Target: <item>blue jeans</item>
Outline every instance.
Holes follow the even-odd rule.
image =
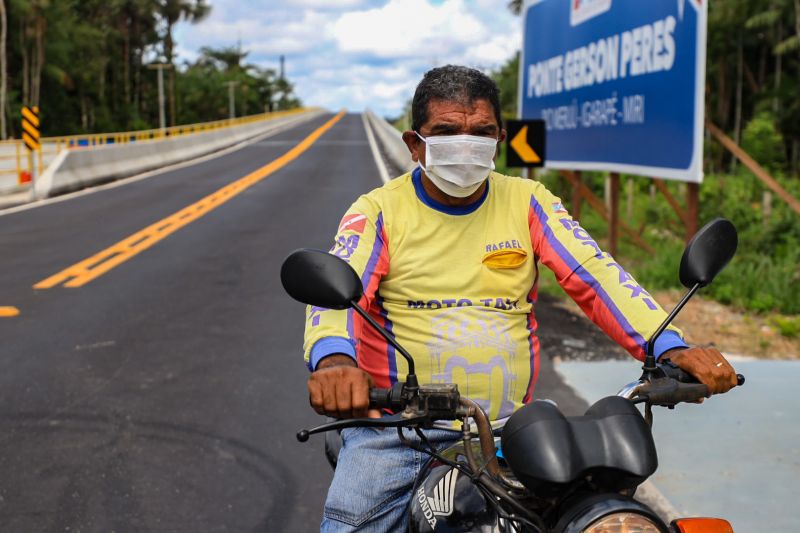
[[[349,428],[342,431],[343,445],[340,452],[333,480],[328,492],[321,528],[321,532],[381,532],[406,531],[408,522],[408,512],[414,481],[430,456],[411,449],[400,442],[396,429]],[[425,431],[426,436],[440,451],[460,439],[460,432],[433,429]],[[413,442],[420,442],[412,430],[404,430],[404,435]]]

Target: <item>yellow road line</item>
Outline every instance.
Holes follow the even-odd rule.
[[[35,284],[33,289],[49,289],[63,283],[65,287],[73,288],[80,287],[111,270],[115,267],[154,245],[179,229],[204,215],[288,164],[308,149],[321,136],[343,117],[345,110],[341,112],[319,128],[282,156],[248,175],[226,186],[166,218],[151,225],[102,251],[51,276]]]
[[[0,306],[0,318],[16,317],[20,314],[20,310],[15,307],[7,306]]]

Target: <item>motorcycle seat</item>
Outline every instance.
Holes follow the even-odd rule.
[[[503,453],[514,474],[530,490],[538,494],[545,494],[549,489],[558,490],[568,483],[591,476],[592,482],[605,489],[614,491],[635,488],[657,469],[657,455],[651,431],[641,414],[631,402],[621,397],[612,396],[600,400],[589,408],[583,416],[566,417],[552,402],[536,401],[524,406],[512,415],[506,424],[501,438]]]

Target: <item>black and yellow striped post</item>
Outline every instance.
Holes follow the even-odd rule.
[[[38,116],[39,110],[38,107],[22,107],[22,126],[23,132],[22,134],[25,145],[28,150],[32,152],[40,149],[40,133],[39,129],[40,123]]]
[[[37,106],[29,107],[23,105],[22,112],[22,135],[24,144],[28,151],[28,172],[25,181],[29,181],[31,177],[35,174],[34,157],[34,152],[41,153],[40,132],[39,110]],[[20,181],[23,181],[21,173]]]

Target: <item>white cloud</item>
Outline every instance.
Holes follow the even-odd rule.
[[[439,5],[433,5],[425,0],[391,0],[381,8],[357,12],[345,13],[334,24],[333,35],[340,50],[352,53],[363,53],[385,58],[401,58],[421,55],[438,56],[449,54],[457,49],[488,37],[488,30],[474,14],[470,13],[462,0],[447,0]]]
[[[361,110],[369,107],[381,114],[395,115],[400,113],[405,103],[411,96],[419,77],[415,71],[405,65],[379,66],[357,64],[339,68],[325,68],[312,71],[312,75],[302,75],[293,79],[297,90],[303,100],[334,109],[344,106],[352,110]]]
[[[280,55],[310,53],[319,43],[320,38],[324,38],[329,17],[317,12],[309,10],[301,13],[288,22],[273,16],[261,16],[249,18],[225,19],[212,16],[209,20],[193,27],[182,27],[184,36],[179,42],[186,48],[208,46],[227,46],[234,45],[241,39],[244,49],[263,54]]]
[[[194,59],[201,46],[233,46],[241,39],[244,50],[251,52],[246,61],[264,67],[277,68],[279,55],[286,55],[286,73],[304,104],[337,109],[344,107],[357,112],[368,106],[378,113],[389,116],[399,114],[425,71],[434,66],[453,63],[488,69],[497,68],[508,60],[519,47],[522,23],[505,8],[505,0],[286,0],[279,2],[256,0],[212,0],[213,9],[210,17],[197,25],[178,24],[176,37],[181,60]]]
[[[505,62],[519,50],[521,43],[518,35],[514,36],[497,35],[488,40],[473,45],[467,48],[464,53],[457,62],[475,66],[490,67],[495,67]]]

